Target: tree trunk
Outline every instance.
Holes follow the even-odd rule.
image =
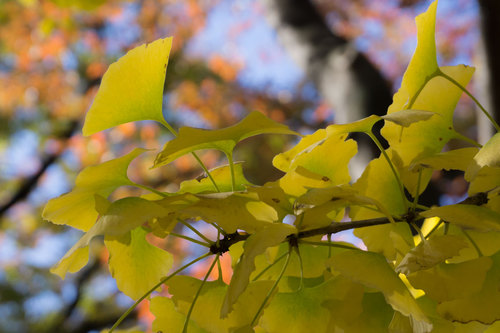
[[[500,16],[500,2],[497,0],[478,0],[480,11],[480,22],[482,37],[481,45],[486,65],[484,70],[480,73],[483,77],[481,81],[485,82],[485,89],[479,89],[484,92],[483,97],[486,101],[486,107],[497,123],[500,121],[500,23],[498,19]],[[480,142],[485,143],[493,134],[493,126],[487,121],[485,116],[481,114],[478,123],[478,138]]]

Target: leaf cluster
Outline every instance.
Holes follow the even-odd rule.
[[[44,209],[43,217],[57,224],[65,224],[87,232],[51,270],[62,277],[79,270],[88,262],[90,240],[102,235],[109,254],[109,268],[121,291],[137,301],[114,326],[111,331],[143,300],[165,284],[171,297],[151,297],[151,311],[156,317],[152,330],[168,332],[337,332],[452,332],[458,329],[494,327],[500,318],[500,139],[499,132],[483,147],[453,130],[453,114],[455,106],[472,76],[474,69],[466,66],[438,67],[434,39],[436,2],[417,18],[418,46],[386,116],[372,116],[350,124],[332,125],[303,136],[257,112],[252,112],[239,123],[223,129],[209,130],[185,127],[176,132],[163,118],[162,92],[172,39],[168,38],[135,48],[111,66],[103,78],[100,89],[87,115],[83,131],[86,136],[126,122],[149,119],[160,122],[175,135],[156,156],[153,168],[160,167],[188,154],[196,158],[206,173],[203,177],[184,181],[176,193],[163,192],[131,181],[127,176],[127,169],[132,160],[147,150],[139,148],[122,157],[82,170],[73,191],[51,200]],[[233,162],[233,150],[242,140],[261,134],[292,135],[301,138],[294,147],[274,158],[273,165],[285,173],[280,179],[257,187],[244,177],[242,164]],[[419,203],[419,197],[427,186],[434,171],[445,169],[462,170],[469,185],[469,198],[457,204],[439,207],[425,207]],[[147,239],[149,233],[162,238],[180,237],[206,248],[206,253],[172,272],[173,255],[149,243]],[[366,133],[380,147],[381,155],[370,162],[359,179],[351,185],[347,163],[357,152],[357,144],[347,136],[354,132]],[[196,151],[213,148],[224,153],[228,163],[212,170],[206,170]],[[110,203],[108,196],[117,188],[124,185],[135,186],[151,192],[141,197],[128,197]],[[331,235],[349,229],[364,241],[366,250],[348,243],[331,241]],[[179,274],[206,258],[210,263],[203,280]],[[223,283],[220,259],[229,254],[233,261],[230,284]],[[443,152],[446,143],[452,139],[466,140],[476,146]],[[385,122],[381,133],[390,145],[385,150],[371,130],[378,121]],[[217,237],[199,232],[197,220],[213,227]],[[179,224],[198,238],[175,232]],[[217,281],[207,281],[217,264],[219,273]],[[411,228],[417,230],[418,236],[412,237]],[[348,214],[351,222],[342,222]]]

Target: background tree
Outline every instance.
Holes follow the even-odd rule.
[[[268,15],[265,7],[252,6],[245,8],[223,2],[189,2],[155,1],[126,2],[112,1],[74,2],[69,7],[65,1],[9,1],[0,3],[0,108],[2,173],[0,181],[3,190],[1,196],[3,267],[1,302],[7,314],[1,325],[7,331],[21,331],[31,329],[66,330],[98,328],[115,319],[120,309],[103,312],[101,308],[114,309],[113,304],[121,305],[128,303],[112,292],[100,300],[92,290],[102,279],[100,265],[94,265],[82,277],[61,285],[56,277],[45,275],[46,269],[77,236],[74,232],[40,222],[39,206],[49,198],[69,189],[77,171],[82,167],[123,154],[139,139],[146,147],[158,146],[167,136],[155,124],[123,125],[106,133],[83,139],[79,134],[82,119],[102,75],[110,62],[134,45],[169,35],[175,35],[174,51],[169,66],[165,103],[174,124],[194,124],[206,127],[221,127],[235,122],[250,110],[257,109],[280,121],[287,121],[296,128],[304,131],[333,120],[331,108],[320,99],[307,80],[300,77],[292,89],[275,88],[258,83],[262,88],[249,84],[245,63],[222,53],[201,60],[188,51],[189,41],[209,30],[210,17],[226,6],[240,15],[246,12]],[[319,2],[317,7],[340,32],[337,40],[350,40],[360,36],[362,31],[357,27],[360,20],[381,22],[383,30],[378,37],[390,40],[402,30],[394,29],[396,17],[402,17],[401,26],[413,27],[413,16],[421,7],[400,9],[394,4],[387,5],[393,12],[389,18],[387,8],[374,9],[372,2],[350,2],[338,1],[331,4]],[[146,175],[141,163],[132,169],[132,176],[145,179],[155,185],[174,188],[181,178],[197,174],[201,171],[187,159],[181,159],[172,167]],[[249,177],[258,182],[268,180],[278,174],[262,174],[259,167],[287,143],[281,139],[250,146],[242,153],[242,158],[257,166]],[[396,80],[402,73],[409,51],[393,51],[392,57],[376,59],[375,55],[385,46],[376,38],[375,43],[364,41],[365,45],[375,45],[368,53],[390,82]],[[467,54],[459,47],[470,47],[468,41],[476,35],[469,33],[462,40],[454,37],[475,25],[475,17],[470,13],[460,30],[451,26],[444,44],[451,49],[444,55]],[[233,39],[254,25],[263,23],[261,16],[253,16],[241,25],[231,25]],[[203,157],[208,166],[215,166],[220,156],[210,153]],[[42,264],[31,260],[34,251],[46,256]],[[260,58],[271,58],[281,51],[261,51]],[[116,198],[130,194],[131,188],[115,194]],[[411,36],[414,28],[407,28],[403,36]],[[463,105],[464,114],[471,105]],[[181,242],[169,246],[182,247]],[[254,155],[261,159],[250,160]]]

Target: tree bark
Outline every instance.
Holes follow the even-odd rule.
[[[497,0],[478,0],[480,12],[480,24],[481,32],[483,57],[486,63],[485,69],[480,73],[483,78],[485,89],[481,89],[486,100],[486,106],[488,110],[497,123],[500,121],[500,23],[497,18],[500,17],[500,2]],[[492,125],[485,119],[484,115],[480,114],[478,124],[478,131],[479,141],[484,143],[494,134]]]

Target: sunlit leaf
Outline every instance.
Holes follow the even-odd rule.
[[[95,195],[97,194],[103,197],[107,197],[118,187],[124,185],[134,185],[134,183],[128,179],[127,174],[128,166],[133,159],[147,150],[144,149],[136,149],[124,156],[95,166],[90,166],[81,171],[76,180],[74,189],[70,192],[50,200],[45,207],[43,212],[42,217],[56,224],[65,224],[84,231],[88,231],[96,221],[98,214],[95,208]]]
[[[278,217],[276,212],[272,207],[261,201],[257,200],[256,196],[251,194],[239,193],[222,193],[213,195],[199,196],[197,202],[181,210],[182,213],[194,217],[198,217],[207,222],[216,223],[228,233],[236,232],[238,228],[249,232],[253,232],[266,226],[270,223],[277,221]]]
[[[66,272],[75,273],[88,263],[88,247],[91,240],[95,237],[101,235],[116,236],[120,236],[141,225],[145,222],[155,217],[166,215],[168,211],[163,208],[156,203],[141,198],[133,197],[118,200],[111,204],[107,203],[107,209],[103,211],[98,221],[80,239],[51,270],[54,273],[64,279]],[[105,200],[96,195],[96,201]]]
[[[451,205],[439,207],[435,207],[420,213],[424,217],[428,218],[437,216],[445,221],[462,226],[484,231],[500,231],[500,213],[493,211],[488,208],[480,206],[464,204],[454,204],[456,205]]]
[[[179,193],[197,193],[214,192],[214,185],[205,173],[202,176],[195,179],[184,181],[180,184],[180,188]],[[231,174],[229,165],[225,165],[213,169],[209,171],[212,177],[216,183],[221,193],[222,192],[229,192],[233,190],[232,185]],[[235,185],[234,191],[243,191],[247,185],[251,185],[249,181],[245,177],[243,173],[242,163],[234,163]]]
[[[99,90],[86,116],[82,134],[87,136],[123,123],[142,120],[154,120],[160,122],[164,122],[162,111],[164,80],[172,42],[172,38],[158,39],[152,43],[142,45],[131,50],[127,54],[111,65],[103,77]]]
[[[419,159],[415,160],[414,165],[420,165],[437,170],[458,170],[465,171],[475,155],[476,155],[479,149],[474,147],[465,148],[457,149],[439,153]]]
[[[430,331],[431,327],[430,323],[404,284],[399,278],[383,256],[372,252],[356,251],[345,251],[333,256],[329,263],[331,267],[345,276],[368,287],[373,288],[383,293],[387,301],[394,309],[411,318],[413,330],[423,332]]]
[[[453,126],[453,113],[456,104],[462,93],[460,89],[442,77],[430,78],[437,73],[438,67],[436,57],[435,36],[435,21],[437,1],[431,4],[426,12],[418,16],[416,20],[417,26],[417,47],[403,78],[400,88],[393,98],[393,104],[389,107],[388,115],[403,110],[410,109],[430,111],[438,114],[424,122],[416,123],[406,129],[398,125],[386,122],[381,132],[392,148],[400,155],[405,166],[409,165],[414,158],[426,156],[439,152],[450,139],[456,136]],[[443,67],[439,69],[465,87],[475,69],[461,65],[453,67]]]
[[[404,258],[399,264],[396,271],[407,275],[414,272],[430,268],[438,264],[443,262],[447,259],[456,256],[462,248],[467,247],[467,244],[464,239],[457,236],[449,235],[440,235],[442,236],[437,236],[423,242],[406,254]]]
[[[381,117],[385,120],[392,122],[403,127],[408,127],[414,123],[427,120],[437,113],[429,111],[421,110],[402,110],[400,111],[396,111]]]
[[[273,165],[284,172],[290,172],[294,170],[298,167],[301,167],[329,179],[334,185],[348,183],[350,179],[348,168],[348,164],[351,158],[356,154],[357,150],[356,143],[352,140],[346,140],[346,134],[326,135],[325,130],[319,130],[314,133],[305,137],[293,148],[285,153],[279,154],[273,159]],[[324,157],[333,154],[336,158],[326,158]]]
[[[328,134],[330,135],[357,132],[371,133],[373,127],[375,123],[379,121],[381,117],[374,115],[370,115],[370,116],[354,122],[346,124],[337,124],[329,125],[326,129]]]
[[[156,317],[152,324],[152,330],[155,332],[181,332],[183,328],[185,320],[185,315],[176,311],[175,306],[171,298],[163,297],[158,297],[151,298],[150,309],[151,313]],[[191,319],[188,326],[188,332],[197,333],[207,333],[209,332],[199,328]]]
[[[125,294],[134,299],[138,299],[150,289],[159,282],[161,278],[167,275],[173,264],[173,258],[171,254],[150,244],[145,237],[147,233],[141,226],[124,235],[114,238],[107,236],[105,239],[105,244],[109,252],[109,266],[111,274],[116,280],[118,288]]]
[[[226,317],[231,311],[234,304],[247,287],[250,275],[255,270],[255,257],[262,253],[268,248],[279,244],[289,235],[297,231],[295,227],[285,224],[271,224],[253,234],[245,241],[243,254],[234,270],[233,274],[221,311],[221,316]]]
[[[439,302],[467,297],[480,291],[484,282],[486,274],[492,265],[492,260],[488,257],[482,257],[471,260],[455,264],[447,264],[443,263],[429,269],[417,271],[407,276],[411,284],[416,288],[424,290],[427,296]]]
[[[89,249],[87,245],[83,247],[77,247],[69,251],[55,266],[51,268],[50,272],[59,276],[64,280],[66,273],[74,273],[78,271],[84,267],[88,263],[89,257]]]
[[[481,168],[486,166],[491,167],[500,168],[500,133],[497,133],[481,148],[474,158],[472,163],[467,170],[465,175],[466,179],[471,180],[475,178],[478,172]]]
[[[260,322],[260,326],[267,332],[271,333],[286,332],[300,333],[303,332],[326,332],[330,321],[330,311],[323,305],[326,299],[343,299],[349,289],[349,284],[336,282],[341,279],[328,281],[316,287],[310,288],[303,288],[295,292],[276,294],[272,301],[266,310]]]
[[[217,281],[211,281],[205,283],[197,300],[193,311],[190,318],[191,323],[211,333],[222,332],[233,332],[240,328],[249,326],[260,305],[273,285],[273,281],[257,281],[249,284],[248,287],[234,306],[234,309],[227,318],[220,318],[220,309],[224,300],[228,287],[224,283]],[[188,276],[176,276],[169,281],[169,291],[176,306],[177,313],[186,314],[202,281]],[[168,327],[166,322],[161,328]],[[162,316],[160,312],[157,316]]]
[[[237,124],[226,128],[215,130],[209,130],[197,128],[185,127],[181,128],[177,137],[171,141],[167,142],[163,149],[157,156],[154,165],[156,167],[167,164],[184,155],[197,150],[208,149],[219,149],[227,155],[231,155],[234,148],[238,142],[250,137],[262,134],[278,134],[299,135],[295,132],[290,130],[287,126],[278,123],[268,118],[261,113],[254,111]]]

